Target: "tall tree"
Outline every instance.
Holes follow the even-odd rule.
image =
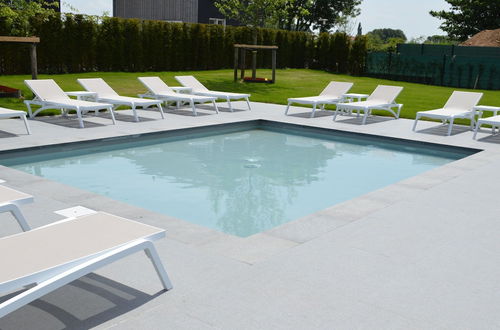
[[[9,35],[26,36],[30,34],[30,20],[34,18],[43,18],[57,13],[55,10],[58,6],[57,2],[50,3],[46,1],[42,0],[0,0],[0,29],[9,31]]]
[[[382,29],[375,29],[367,33],[369,35],[380,38],[381,42],[386,42],[391,38],[396,38],[401,39],[404,41],[408,40],[407,39],[403,31],[399,29],[384,28]]]
[[[276,13],[280,16],[279,21],[279,27],[288,30],[305,31],[313,29],[318,29],[322,31],[329,31],[335,27],[345,23],[349,18],[356,17],[360,12],[359,6],[362,0],[287,0],[281,10]]]
[[[244,25],[256,27],[275,27],[277,23],[277,12],[281,9],[285,2],[285,0],[214,0],[214,4],[221,14],[227,18],[235,20]]]
[[[450,11],[430,11],[431,15],[445,21],[441,24],[440,29],[448,33],[448,36],[462,41],[479,32],[486,29],[495,29],[500,28],[500,0],[444,0],[451,5]]]

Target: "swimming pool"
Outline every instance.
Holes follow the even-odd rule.
[[[315,212],[472,154],[471,150],[405,142],[380,138],[264,122],[251,122],[202,129],[97,141],[28,150],[11,154],[0,154],[0,164],[80,188],[131,204],[244,238]]]

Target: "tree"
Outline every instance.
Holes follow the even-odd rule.
[[[323,31],[327,31],[331,30],[335,27],[345,23],[349,18],[358,16],[361,10],[357,7],[361,4],[361,0],[287,0],[282,8],[278,13],[279,17],[279,27],[287,30],[304,31],[308,31],[312,29],[317,29]]]
[[[59,6],[56,2],[52,3],[42,0],[0,0],[0,30],[9,31],[9,35],[26,36],[30,34],[30,20],[36,18],[40,20],[56,13],[55,9]]]
[[[362,34],[362,28],[361,21],[358,25],[357,32],[357,36],[361,36]]]
[[[367,34],[376,38],[378,37],[383,43],[386,43],[389,39],[394,38],[403,39],[403,41],[406,41],[407,39],[403,31],[399,29],[384,28],[382,29],[375,29]]]
[[[496,29],[500,27],[500,0],[444,0],[451,5],[451,11],[430,11],[430,15],[445,21],[441,24],[440,29],[448,33],[448,36],[453,39],[457,39],[463,41],[467,39],[471,36],[485,29]]]
[[[229,19],[233,19],[246,26],[261,27],[275,27],[277,22],[277,17],[276,13],[280,11],[286,0],[215,0],[214,5],[222,15]]]

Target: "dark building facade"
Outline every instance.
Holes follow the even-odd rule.
[[[215,7],[212,0],[113,0],[113,16],[115,17],[170,21],[177,22],[216,24],[227,24],[224,18]]]

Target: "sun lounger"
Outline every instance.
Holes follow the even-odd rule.
[[[350,113],[353,111],[357,111],[359,116],[361,110],[364,114],[362,124],[366,124],[366,120],[373,110],[382,110],[389,111],[398,120],[402,106],[402,104],[395,103],[395,100],[404,87],[394,86],[378,85],[371,95],[364,101],[345,103],[338,103],[333,119],[335,122],[337,115],[341,112],[346,112]],[[391,108],[397,108],[396,112]]]
[[[324,110],[325,105],[330,104],[336,104],[341,102],[345,99],[343,95],[347,93],[354,83],[346,82],[339,82],[331,81],[326,87],[318,96],[305,97],[295,98],[288,98],[288,104],[285,113],[287,115],[291,104],[295,103],[313,105],[311,116],[309,117],[313,118],[317,107],[319,105],[321,106],[321,110]]]
[[[48,109],[60,109],[64,113],[70,110],[75,110],[78,118],[80,128],[84,128],[82,114],[90,111],[94,111],[97,114],[99,110],[109,110],[112,118],[113,124],[116,124],[112,107],[112,105],[107,103],[101,103],[78,100],[71,99],[57,84],[54,80],[50,79],[42,80],[24,80],[25,83],[35,95],[35,99],[25,101],[30,118],[35,117],[40,111]],[[32,113],[31,105],[38,105],[42,107],[33,112]]]
[[[115,107],[115,108],[122,105],[126,106],[130,106],[132,108],[135,121],[138,122],[139,118],[136,109],[138,107],[147,108],[151,106],[157,106],[162,118],[165,119],[161,104],[163,102],[159,100],[148,100],[140,98],[132,97],[127,97],[118,95],[103,79],[99,78],[91,78],[89,79],[77,79],[81,86],[85,88],[88,91],[97,93],[97,100],[101,102],[112,103]]]
[[[13,110],[0,107],[0,118],[20,118],[24,123],[26,128],[27,134],[31,134],[31,131],[28,123],[26,117],[26,112],[17,110]]]
[[[30,288],[13,296],[0,304],[0,318],[33,301],[75,280],[113,262],[140,251],[144,251],[151,260],[164,288],[168,290],[172,288],[170,281],[153,244],[153,241],[165,237],[165,230],[102,212],[92,214],[75,218],[68,218],[50,225],[0,239],[0,251],[9,251],[0,255],[0,293],[9,293],[26,287]],[[133,269],[140,276],[140,269]]]
[[[188,102],[190,105],[195,116],[198,114],[195,107],[195,103],[199,103],[212,102],[212,103],[217,114],[218,110],[216,103],[215,104],[216,97],[178,93],[171,88],[162,80],[158,77],[138,77],[139,81],[147,88],[149,92],[145,94],[140,94],[139,97],[146,97],[164,101],[165,102],[176,102],[177,106],[181,102]]]
[[[492,130],[492,134],[494,134],[496,129],[500,129],[500,115],[497,114],[500,112],[500,107],[490,106],[477,106],[473,109],[478,112],[478,116],[479,118],[476,125],[474,132],[473,139],[476,139],[477,133],[481,126],[482,125],[486,124],[487,125],[491,125]],[[485,118],[481,118],[482,116],[482,112],[484,111],[488,111],[493,112],[493,116]]]
[[[184,86],[191,88],[192,94],[199,95],[215,97],[218,99],[224,99],[228,104],[230,111],[233,112],[231,101],[232,100],[244,99],[246,102],[249,110],[251,110],[249,100],[250,94],[236,93],[225,92],[217,91],[212,91],[207,88],[193,76],[175,76],[175,78],[178,82]]]
[[[470,124],[472,129],[474,126],[474,117],[475,113],[473,108],[477,105],[483,94],[482,93],[454,91],[446,103],[443,108],[439,109],[417,112],[412,130],[415,131],[419,119],[423,117],[442,120],[444,125],[448,120],[449,124],[447,135],[451,135],[454,119],[459,118],[469,119],[471,122]]]
[[[33,196],[24,193],[8,187],[0,185],[0,212],[10,212],[14,216],[24,232],[25,231],[31,230],[23,214],[20,209],[20,205],[21,205],[33,202]]]

